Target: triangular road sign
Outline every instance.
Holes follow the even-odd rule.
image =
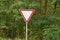
[[[22,16],[24,20],[24,21],[28,23],[30,19],[34,12],[34,10],[32,9],[20,9],[19,11]]]

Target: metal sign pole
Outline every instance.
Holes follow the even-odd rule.
[[[26,21],[26,40],[28,40],[28,23]]]

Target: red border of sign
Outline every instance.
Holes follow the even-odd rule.
[[[19,11],[22,16],[24,20],[24,21],[28,23],[34,13],[35,10],[33,9],[20,9]],[[32,11],[32,12],[29,18],[27,19],[29,20],[26,20],[22,12],[20,11]]]

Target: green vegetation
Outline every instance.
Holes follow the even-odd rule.
[[[7,39],[18,40],[16,39],[21,40],[19,39],[24,40],[25,40],[25,22],[24,22],[22,17],[19,12],[19,9],[35,9],[35,12],[30,21],[28,24],[29,28],[28,26],[28,39],[31,40],[60,40],[60,0],[0,0],[0,40],[9,40]]]

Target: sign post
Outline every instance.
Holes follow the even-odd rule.
[[[26,40],[28,40],[28,23],[34,12],[34,9],[20,9],[19,11],[23,18],[26,24]]]
[[[28,23],[26,21],[26,40],[28,39]]]

